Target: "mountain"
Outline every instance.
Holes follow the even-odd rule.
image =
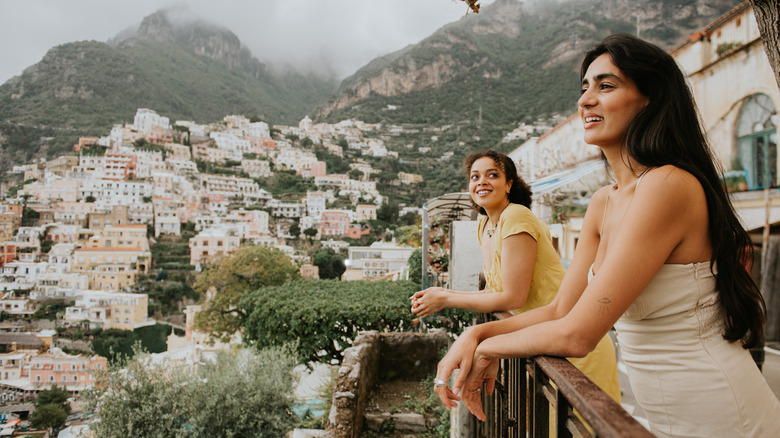
[[[50,156],[68,151],[81,135],[105,135],[114,123],[131,122],[137,108],[151,108],[173,120],[184,119],[207,123],[219,120],[230,113],[256,116],[274,123],[296,123],[329,97],[337,87],[336,80],[288,71],[275,71],[256,60],[231,31],[201,22],[174,25],[167,11],[160,11],[145,18],[137,30],[107,43],[89,41],[69,43],[52,48],[40,62],[0,87],[0,171],[4,171],[13,163],[29,162],[32,158]]]
[[[740,0],[583,0],[523,2],[515,0],[498,0],[480,10],[442,28],[419,43],[374,60],[343,81],[338,92],[316,114],[318,118],[333,121],[353,117],[369,122],[416,123],[431,125],[476,122],[486,125],[510,127],[520,121],[532,121],[542,116],[573,111],[579,94],[578,67],[584,52],[605,36],[612,33],[636,33],[638,27],[642,37],[669,49],[679,45],[690,35],[740,3]]]

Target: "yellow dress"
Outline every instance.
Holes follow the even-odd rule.
[[[518,204],[509,204],[501,214],[496,229],[496,246],[492,265],[490,270],[483,268],[486,282],[486,290],[497,292],[503,291],[501,272],[501,254],[502,242],[506,237],[521,233],[528,233],[537,243],[537,251],[528,296],[523,307],[511,312],[516,314],[549,304],[555,297],[565,272],[559,256],[552,244],[549,229],[527,208]],[[605,335],[594,350],[583,358],[567,358],[570,362],[587,376],[619,404],[621,399],[615,351],[609,335]],[[483,231],[488,219],[483,216],[478,222],[478,237],[481,246]]]

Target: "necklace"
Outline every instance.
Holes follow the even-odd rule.
[[[493,225],[492,229],[490,228],[486,228],[486,231],[488,238],[492,238],[493,234],[495,233],[498,222],[495,222],[497,223]]]
[[[487,225],[489,225],[489,219],[487,220],[486,228],[486,233],[488,237],[488,238],[492,238],[494,233],[496,232],[497,227],[500,220],[500,216],[503,211],[510,203],[507,198],[507,202],[506,204],[502,209],[495,223],[492,227],[492,230],[491,228],[487,228]]]

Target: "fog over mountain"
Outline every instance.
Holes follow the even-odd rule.
[[[240,0],[225,0],[218,2],[203,0],[138,0],[131,2],[108,2],[101,0],[38,1],[18,0],[4,0],[0,5],[0,37],[4,43],[0,51],[3,61],[0,65],[0,83],[20,74],[24,69],[40,61],[50,48],[64,43],[88,40],[109,41],[120,35],[124,37],[131,35],[146,16],[160,9],[178,11],[173,15],[181,22],[204,20],[231,30],[260,62],[276,65],[288,64],[311,71],[331,71],[341,78],[346,77],[374,58],[419,41],[443,25],[463,18],[468,10],[463,2],[452,0],[337,0],[333,1],[311,0],[258,1]],[[494,0],[482,0],[480,4],[489,5]]]

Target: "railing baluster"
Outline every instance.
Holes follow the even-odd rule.
[[[554,430],[557,437],[589,437],[618,438],[626,437],[651,438],[652,434],[643,427],[621,407],[564,358],[542,356],[534,358],[501,359],[493,396],[481,395],[487,422],[473,421],[469,427],[472,437],[486,438],[510,437],[514,438],[549,437],[551,432],[550,413],[555,412]],[[478,320],[483,323],[488,320],[488,314]],[[575,408],[580,415],[575,415]]]

